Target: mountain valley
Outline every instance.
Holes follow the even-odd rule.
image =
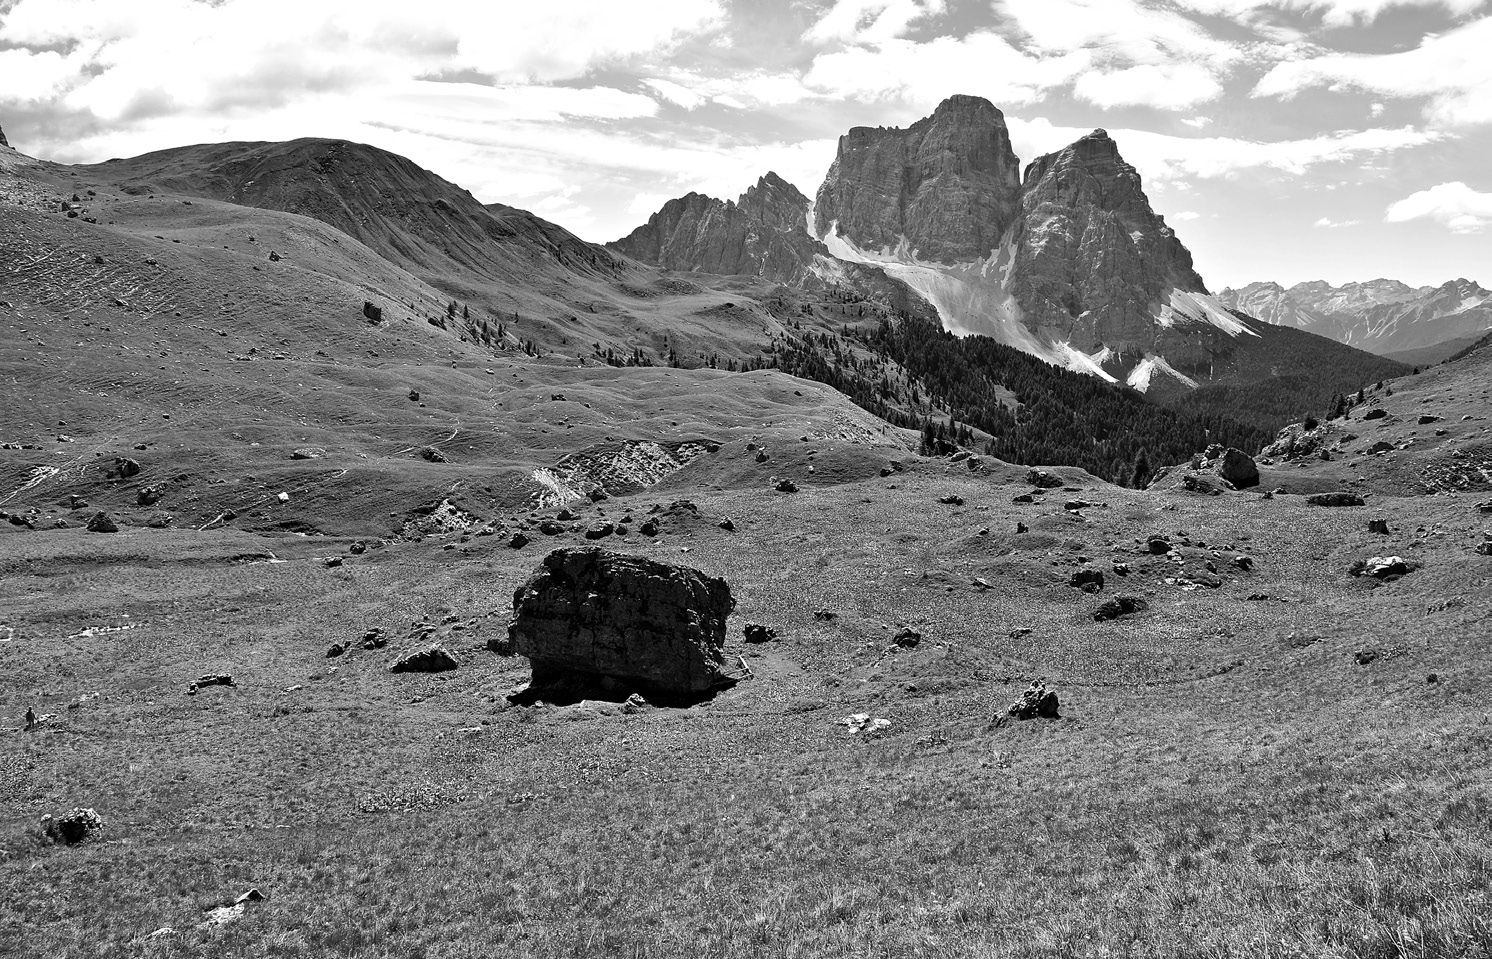
[[[998,109],[977,97],[954,97],[908,129],[855,127],[814,197],[770,173],[732,202],[689,193],[608,246],[465,190],[393,153],[333,139],[192,146],[80,167],[32,159],[0,143],[0,956],[317,956],[1476,956],[1491,950],[1492,814],[1486,686],[1492,663],[1492,344],[1483,338],[1417,371],[1376,351],[1402,334],[1339,343],[1335,317],[1405,305],[1374,329],[1412,328],[1423,291],[1213,293],[1102,130],[1020,169]],[[518,592],[554,551],[591,546],[723,578],[733,600],[722,653],[732,681],[689,705],[655,703],[613,686],[553,701],[516,695],[534,675],[508,634]],[[40,817],[76,807],[102,817],[98,839],[49,843]],[[1035,682],[1061,696],[1059,714],[1021,719],[1009,710]],[[390,667],[437,644],[455,667],[425,674]],[[1227,446],[1258,468],[1233,473]]]

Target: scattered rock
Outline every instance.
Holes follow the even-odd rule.
[[[212,686],[222,686],[233,687],[237,685],[229,674],[204,674],[188,684],[186,692],[188,696],[195,696],[200,689]]]
[[[362,648],[371,650],[383,648],[387,643],[387,638],[384,630],[380,627],[372,627],[365,632],[360,641]]]
[[[389,667],[389,673],[433,673],[449,671],[458,668],[458,664],[453,656],[445,649],[437,644],[406,655],[393,662]]]
[[[1387,521],[1383,519],[1373,519],[1368,522],[1367,527],[1369,531],[1376,534],[1385,535],[1390,533]]]
[[[921,633],[909,627],[901,627],[893,637],[893,642],[898,646],[904,648],[914,648],[921,644],[922,637]]]
[[[949,494],[939,498],[939,503],[945,505],[962,506],[965,502],[963,498],[956,494]]]
[[[86,528],[89,532],[102,533],[113,533],[118,532],[119,528],[112,516],[107,511],[98,511],[88,521]]]
[[[510,538],[508,542],[509,547],[515,549],[520,549],[532,542],[527,535],[521,531],[516,531]]]
[[[325,449],[312,447],[305,447],[294,449],[290,457],[294,460],[306,460],[317,459],[326,456],[327,452]]]
[[[837,619],[839,614],[833,611],[826,609],[815,611],[814,616],[817,621],[828,622]]]
[[[850,715],[838,721],[842,725],[847,726],[852,735],[868,735],[877,733],[891,725],[890,720],[883,718],[873,718],[870,714],[864,713]]]
[[[1033,469],[1027,473],[1027,482],[1040,489],[1055,489],[1063,486],[1063,480],[1045,470]]]
[[[743,628],[744,640],[749,643],[764,643],[774,640],[777,636],[777,632],[773,627],[748,621]]]
[[[1357,665],[1362,666],[1368,665],[1375,661],[1379,655],[1376,649],[1369,648],[1360,650],[1354,654],[1354,658]]]
[[[1232,565],[1245,572],[1251,570],[1254,564],[1254,560],[1249,556],[1240,554],[1233,557],[1231,561]]]
[[[514,619],[508,630],[515,651],[531,660],[534,675],[529,690],[513,698],[516,703],[548,698],[551,690],[562,695],[576,683],[608,679],[636,687],[654,701],[696,701],[735,681],[725,672],[726,619],[736,604],[726,581],[692,569],[592,547],[556,549],[513,597]]]
[[[1399,556],[1375,557],[1364,560],[1360,560],[1353,564],[1349,572],[1354,576],[1366,575],[1382,580],[1396,579],[1411,572],[1414,567],[1410,562]]]
[[[1029,493],[1015,495],[1012,500],[1013,503],[1022,504],[1030,504],[1035,502],[1035,499],[1033,495]]]
[[[1105,602],[1093,613],[1093,619],[1098,622],[1108,621],[1146,611],[1148,607],[1147,601],[1142,598],[1134,596],[1119,596]]]
[[[1309,505],[1327,507],[1349,507],[1366,505],[1364,499],[1358,494],[1342,491],[1308,495],[1305,500]]]
[[[1437,415],[1429,414],[1423,414],[1419,416],[1417,421],[1418,425],[1428,425],[1439,421],[1443,418]]]
[[[428,446],[420,449],[420,455],[424,460],[434,463],[444,463],[448,462],[447,457],[438,449],[434,447]]]
[[[638,531],[642,536],[649,537],[655,537],[659,534],[660,526],[658,520],[649,518],[651,519],[646,520],[639,526]]]
[[[1366,420],[1372,420],[1387,418],[1387,411],[1381,408],[1374,408],[1367,411],[1362,415],[1361,419]]]
[[[163,488],[156,486],[147,486],[137,490],[137,504],[141,506],[149,506],[153,505],[161,499],[164,494]]]
[[[782,479],[776,484],[775,489],[780,492],[789,493],[794,493],[798,491],[797,485],[789,479]]]
[[[1395,448],[1393,443],[1385,440],[1381,440],[1372,444],[1366,451],[1369,455],[1374,455],[1392,452]]]
[[[1104,589],[1104,575],[1101,570],[1093,568],[1083,568],[1076,571],[1071,575],[1068,585],[1080,589],[1085,592],[1094,593]]]
[[[107,475],[111,478],[130,478],[141,473],[141,466],[136,460],[126,457],[115,457],[112,468],[107,471]]]
[[[41,818],[41,827],[44,834],[52,842],[67,845],[77,845],[97,836],[105,826],[104,821],[93,808],[74,807],[71,811],[58,817],[45,813]]]
[[[566,528],[560,523],[552,519],[546,519],[540,523],[538,529],[542,534],[553,536],[564,532]]]
[[[1059,700],[1056,692],[1048,691],[1042,681],[1038,680],[1031,683],[1021,696],[1007,707],[1006,714],[1019,720],[1027,720],[1035,718],[1059,718]]]
[[[326,649],[325,658],[336,658],[342,656],[348,649],[350,644],[344,643],[334,643]]]
[[[342,566],[344,562],[344,558],[340,556],[334,556],[326,559],[325,562],[325,566],[329,568],[334,568]]]
[[[604,522],[592,526],[586,529],[583,534],[586,539],[591,540],[596,540],[605,538],[612,535],[616,530],[615,525],[609,522]]]
[[[717,524],[719,528],[725,531],[734,531],[736,527],[732,520],[728,516]]]

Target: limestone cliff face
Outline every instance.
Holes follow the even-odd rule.
[[[1026,169],[1022,195],[1022,212],[1010,285],[1028,327],[1043,338],[1067,341],[1085,352],[1154,350],[1158,333],[1157,317],[1170,303],[1172,290],[1206,294],[1206,286],[1193,268],[1191,255],[1149,205],[1136,169],[1123,160],[1114,141],[1101,129],[1059,151],[1039,158]]]
[[[865,251],[896,250],[903,237],[918,260],[955,264],[987,258],[1020,213],[1019,162],[1012,149],[1003,114],[984,98],[954,95],[939,105],[933,114],[904,129],[856,127],[840,138],[838,152],[815,202],[815,230],[822,237],[836,221],[839,233]]]
[[[748,274],[785,282],[795,282],[808,274],[815,255],[826,253],[825,248],[808,234],[806,227],[809,201],[799,190],[776,174],[769,172],[735,202],[719,200],[696,192],[667,202],[646,224],[608,247],[641,261],[671,269],[726,274]]]

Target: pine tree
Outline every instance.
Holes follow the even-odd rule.
[[[1138,489],[1145,489],[1151,477],[1152,471],[1147,452],[1142,446],[1136,457],[1131,472],[1131,487]]]

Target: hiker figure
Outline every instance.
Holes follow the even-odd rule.
[[[28,707],[25,717],[25,729],[29,731],[35,728],[36,724],[36,716],[32,708]]]

